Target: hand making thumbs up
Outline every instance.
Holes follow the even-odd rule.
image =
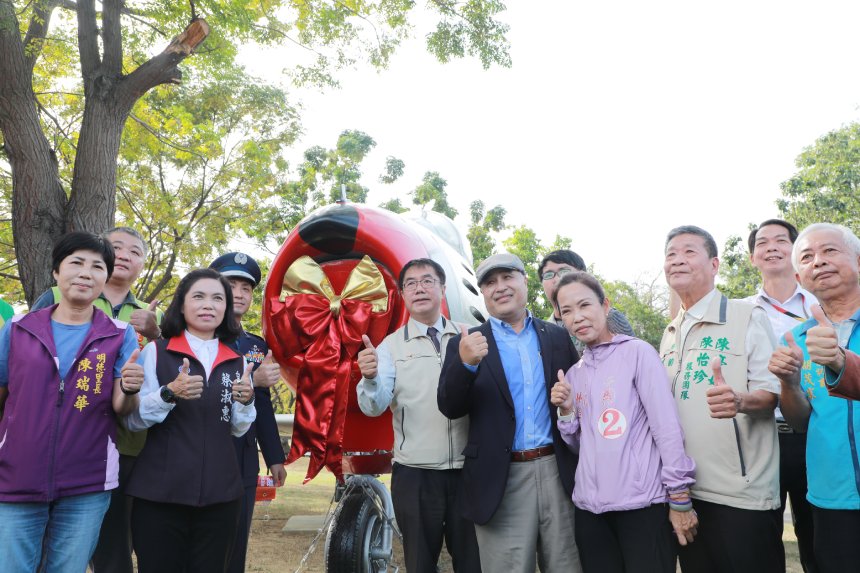
[[[706,393],[708,404],[712,418],[734,418],[741,409],[741,396],[735,392],[733,388],[726,383],[721,370],[721,362],[720,358],[713,358],[711,362],[714,386],[708,389]]]
[[[559,408],[561,414],[565,416],[570,415],[573,411],[573,396],[570,385],[565,378],[563,370],[558,370],[557,375],[558,379],[552,388],[550,398],[551,403]]]
[[[129,318],[129,322],[137,333],[151,340],[156,339],[160,337],[160,329],[158,325],[157,316],[155,311],[159,300],[154,300],[149,303],[146,309],[138,309],[132,312]]]
[[[137,361],[140,354],[140,350],[135,348],[128,360],[121,368],[121,376],[120,387],[125,394],[135,394],[139,392],[144,380],[144,369]]]
[[[203,392],[204,382],[203,377],[199,375],[190,375],[190,364],[188,358],[183,358],[183,364],[177,377],[167,385],[177,399],[190,400],[201,398]]]
[[[468,330],[465,326],[461,325],[461,338],[459,344],[459,353],[461,360],[465,363],[476,367],[480,362],[488,353],[488,345],[486,337],[479,331],[469,334]]]
[[[807,350],[811,361],[831,369],[836,372],[841,372],[845,358],[843,349],[839,348],[837,332],[832,322],[828,319],[819,305],[812,305],[812,314],[818,324],[807,331],[806,338]]]
[[[273,358],[272,351],[270,349],[257,369],[253,371],[252,379],[254,387],[269,388],[277,384],[280,379],[280,366]]]
[[[778,346],[775,350],[770,359],[768,367],[771,372],[784,382],[795,385],[800,385],[800,373],[803,362],[803,353],[799,346],[795,342],[792,332],[788,331],[785,335],[786,346]]]
[[[361,335],[365,348],[360,351],[357,358],[357,363],[363,377],[371,380],[376,378],[377,374],[378,363],[377,352],[367,335]]]
[[[245,364],[243,375],[238,382],[234,382],[232,386],[232,396],[234,400],[246,405],[252,402],[254,397],[253,388],[250,379],[251,372],[254,366],[253,361]]]

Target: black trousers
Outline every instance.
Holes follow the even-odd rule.
[[[575,537],[584,573],[674,573],[676,569],[676,545],[673,539],[674,535],[669,521],[667,504],[658,504],[646,508],[623,511],[614,511],[597,514],[576,507],[575,513]]]
[[[454,571],[458,573],[480,573],[480,558],[473,524],[461,517],[461,504],[458,491],[461,470],[433,470],[416,468],[395,463],[392,469],[391,490],[396,520],[403,537],[406,570],[410,573],[436,573],[443,540],[451,556]]]
[[[132,513],[132,533],[134,550],[138,557],[138,573],[223,573],[226,569],[235,538],[241,500],[237,499],[233,501],[200,507],[156,502],[135,498]]]
[[[137,458],[133,456],[119,455],[119,486],[111,492],[110,505],[103,520],[96,549],[91,560],[91,567],[94,573],[133,573],[131,526],[132,498],[125,493],[125,489],[134,467]]]
[[[814,547],[818,569],[823,573],[843,573],[860,570],[860,510],[835,510],[823,509],[812,505],[812,509],[815,531]]]
[[[228,573],[243,573],[245,569],[247,550],[250,531],[256,499],[256,485],[245,487],[243,496],[241,499],[241,505],[239,513],[239,518],[235,541],[227,570]]]
[[[806,453],[806,433],[785,433],[779,432],[780,460],[780,486],[781,504],[784,511],[787,497],[791,501],[792,519],[797,540],[801,565],[805,573],[818,573],[813,545],[814,531],[812,508],[806,498],[807,492]]]
[[[699,520],[698,532],[693,543],[678,549],[681,568],[684,573],[785,573],[784,549],[780,535],[782,518],[781,510],[753,510],[741,509],[694,499],[693,504]]]

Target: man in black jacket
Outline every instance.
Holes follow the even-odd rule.
[[[503,253],[490,257],[478,266],[476,275],[491,318],[486,323],[449,340],[438,389],[438,406],[449,419],[470,415],[470,427],[461,484],[465,491],[463,516],[475,522],[482,567],[485,571],[533,572],[538,564],[541,571],[581,571],[574,539],[574,508],[571,500],[576,459],[563,442],[556,427],[557,411],[549,402],[550,389],[560,370],[565,371],[579,358],[566,330],[532,317],[526,308],[527,286],[523,262],[514,255]]]

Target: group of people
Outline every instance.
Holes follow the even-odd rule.
[[[748,300],[730,300],[715,287],[720,262],[713,236],[696,226],[670,230],[664,246],[666,281],[680,302],[657,350],[639,339],[577,254],[566,249],[547,254],[537,271],[554,313],[544,321],[527,310],[527,272],[521,260],[508,252],[490,256],[474,272],[490,318],[477,328],[455,323],[441,314],[447,278],[438,262],[424,257],[405,263],[397,283],[409,320],[375,347],[367,337],[356,361],[362,377],[357,387],[358,406],[370,417],[392,410],[394,433],[391,491],[408,572],[435,572],[444,542],[457,572],[674,572],[678,560],[684,573],[785,572],[782,532],[785,501],[790,499],[802,566],[807,573],[852,571],[860,567],[860,415],[853,412],[860,395],[860,239],[844,226],[816,223],[799,232],[789,222],[771,218],[749,235],[750,262],[762,273],[762,288]],[[245,253],[229,253],[182,278],[164,314],[130,294],[146,257],[146,245],[134,229],[116,227],[101,237],[80,231],[63,236],[54,247],[52,271],[58,285],[43,295],[27,315],[3,316],[0,344],[0,547],[4,571],[132,571],[132,548],[141,572],[243,571],[258,468],[257,441],[278,486],[285,480],[284,453],[276,430],[269,392],[281,372],[262,339],[241,329],[261,276],[258,264]]]
[[[0,337],[0,569],[14,573],[49,572],[133,572],[133,551],[139,572],[243,572],[259,467],[257,441],[277,486],[283,485],[285,458],[273,413],[269,388],[280,379],[280,369],[261,338],[244,331],[240,320],[250,307],[254,288],[262,281],[259,265],[245,253],[228,253],[182,278],[165,313],[137,299],[130,291],[146,263],[147,245],[136,230],[119,226],[101,236],[76,231],[59,238],[52,253],[52,272],[57,285],[42,295],[27,314],[6,317]]]
[[[784,572],[783,513],[789,497],[803,571],[839,573],[860,568],[860,466],[857,443],[860,415],[853,412],[860,395],[860,239],[844,226],[821,223],[799,231],[785,220],[769,219],[750,232],[750,259],[763,278],[759,292],[745,300],[730,300],[715,287],[720,262],[714,237],[697,226],[681,226],[669,232],[664,247],[664,273],[678,304],[657,350],[636,337],[626,317],[613,308],[602,287],[575,252],[565,250],[548,253],[537,270],[554,313],[544,321],[527,310],[527,272],[520,258],[504,252],[483,260],[475,273],[490,319],[473,329],[447,320],[441,313],[446,277],[443,269],[431,259],[416,259],[403,266],[398,285],[410,318],[376,348],[367,337],[357,360],[362,378],[357,388],[358,406],[370,417],[392,410],[394,430],[392,496],[409,572],[435,572],[444,540],[456,571],[521,572],[675,572],[677,562],[685,573]]]

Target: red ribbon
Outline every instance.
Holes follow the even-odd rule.
[[[373,340],[381,340],[386,335],[391,321],[392,304],[384,312],[374,313],[369,302],[350,299],[341,299],[340,312],[335,316],[330,307],[330,301],[324,296],[312,294],[295,294],[282,301],[272,300],[272,321],[287,357],[298,356],[301,360],[296,385],[295,421],[291,448],[286,461],[290,464],[309,451],[311,457],[304,484],[312,479],[326,466],[339,480],[343,482],[342,457],[343,430],[355,357],[362,346],[362,334],[366,334]],[[394,292],[389,290],[389,300],[393,300]]]

